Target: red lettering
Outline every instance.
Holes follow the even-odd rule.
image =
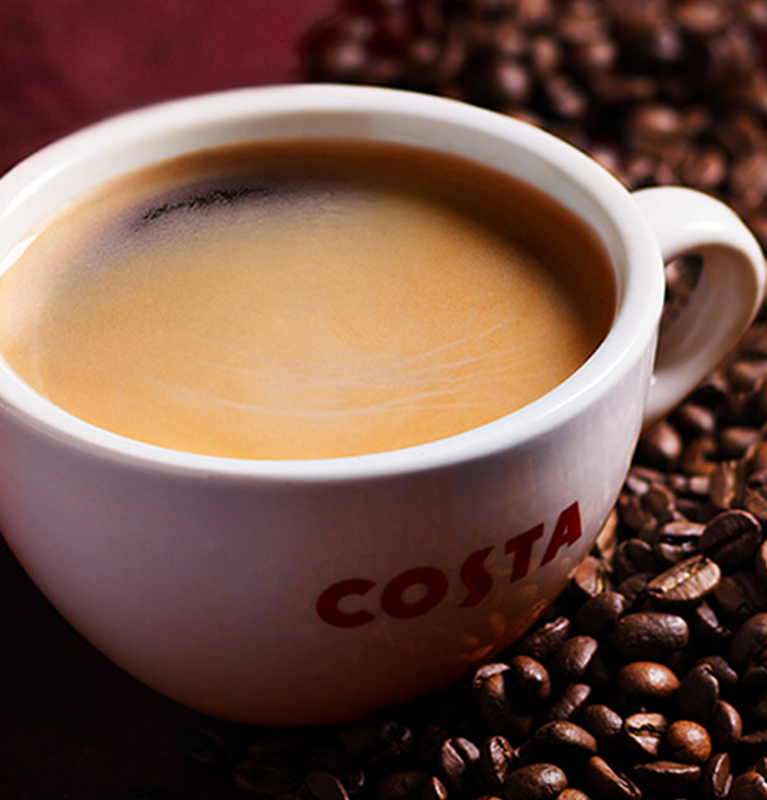
[[[544,527],[542,523],[515,537],[506,542],[505,550],[506,554],[514,553],[514,563],[510,580],[513,582],[522,578],[529,572],[532,549],[533,543],[543,535]]]
[[[399,619],[410,619],[429,612],[439,604],[445,596],[448,590],[448,579],[444,572],[436,568],[430,567],[418,567],[406,571],[394,577],[385,587],[381,596],[381,609],[390,616]],[[410,602],[406,601],[403,596],[408,589],[420,585],[424,586],[426,590],[424,596],[417,600]]]
[[[492,586],[492,578],[485,568],[485,560],[494,547],[490,546],[474,552],[468,556],[461,567],[460,578],[468,590],[466,596],[459,606],[461,608],[473,607],[483,600],[489,592]]]
[[[375,586],[375,582],[368,579],[347,579],[334,584],[323,591],[316,603],[316,610],[321,619],[332,626],[343,628],[350,628],[362,626],[374,619],[374,615],[370,612],[362,609],[352,612],[342,611],[339,607],[340,601],[349,596],[364,596]]]
[[[564,545],[570,546],[578,540],[582,534],[581,520],[577,500],[560,513],[555,529],[540,565],[544,565],[553,559]]]

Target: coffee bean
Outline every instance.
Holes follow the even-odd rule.
[[[767,612],[763,612],[754,615],[744,621],[736,631],[729,648],[729,659],[736,668],[741,671],[745,669],[767,645]]]
[[[568,787],[559,794],[557,800],[591,800],[591,798],[584,792],[578,789],[572,787]]]
[[[689,638],[689,629],[686,621],[679,615],[660,612],[640,612],[622,617],[617,623],[608,637],[608,644],[618,657],[626,661],[642,659],[660,659],[687,645]]]
[[[696,604],[709,595],[716,591],[721,579],[721,572],[718,565],[704,556],[698,555],[680,562],[654,578],[647,585],[647,593],[662,608],[673,609],[684,608]]]
[[[584,778],[592,795],[599,800],[641,800],[642,794],[638,787],[628,778],[599,756],[593,756],[587,763],[584,772]]]
[[[462,791],[472,778],[475,770],[479,767],[480,751],[471,741],[463,737],[455,737],[445,741],[440,749],[437,775],[449,790]]]
[[[561,758],[567,762],[574,760],[587,758],[597,753],[597,741],[589,732],[582,727],[567,720],[554,720],[539,727],[535,732],[532,741],[536,744],[536,748],[542,755],[549,753],[557,755],[557,762]]]
[[[512,680],[526,701],[533,705],[539,705],[546,702],[551,694],[551,682],[549,671],[538,661],[526,655],[516,655],[509,660],[508,671],[505,676],[505,680]]]
[[[666,733],[666,740],[670,754],[674,761],[702,765],[706,763],[712,754],[712,745],[708,731],[701,724],[688,720],[677,720],[670,725]]]
[[[554,655],[551,661],[551,674],[561,686],[578,680],[582,677],[598,647],[598,642],[592,637],[584,635],[578,635],[570,638],[563,643]]]
[[[518,643],[515,649],[517,653],[526,655],[540,662],[545,663],[570,635],[571,622],[566,616],[560,616],[537,628]]]
[[[678,797],[683,796],[694,787],[701,777],[701,768],[696,765],[661,760],[647,763],[634,765],[630,771],[631,778],[645,791],[661,794],[665,796]]]
[[[501,796],[504,800],[554,800],[568,785],[565,773],[555,765],[546,763],[537,763],[519,768],[509,776],[502,787]]]
[[[681,680],[675,700],[680,717],[707,724],[713,714],[715,705],[719,698],[719,682],[712,668],[706,664],[698,664],[688,671]]]
[[[558,699],[551,703],[548,708],[538,719],[541,724],[559,719],[566,720],[575,718],[581,710],[588,703],[592,690],[588,684],[580,683],[572,683],[567,686]]]
[[[653,542],[653,552],[657,560],[666,567],[677,564],[681,561],[691,558],[697,553],[699,541],[704,529],[704,524],[693,522],[686,519],[676,519],[663,525],[658,529]]]
[[[605,564],[598,559],[592,556],[587,556],[578,566],[573,574],[571,581],[571,585],[579,590],[586,597],[593,597],[611,588],[611,586]]]
[[[480,711],[485,722],[492,732],[505,736],[514,744],[518,743],[527,738],[532,725],[533,717],[530,709],[523,706],[507,691],[507,685],[505,675],[507,668],[502,671],[494,671],[487,675],[480,678],[475,676],[473,686],[478,702]]]
[[[696,660],[692,667],[705,666],[716,679],[723,693],[732,693],[736,689],[739,679],[738,674],[724,657],[715,654],[711,654]]]
[[[645,713],[631,714],[624,722],[624,736],[629,749],[638,757],[644,760],[653,760],[658,758],[669,727],[669,721],[664,715],[657,713]]]
[[[767,727],[759,730],[754,730],[748,733],[743,734],[738,743],[738,752],[746,758],[751,760],[761,758],[767,756]]]
[[[752,515],[745,511],[736,509],[721,513],[712,519],[705,527],[699,543],[700,551],[717,563],[724,570],[734,568],[748,561],[754,554],[762,542],[762,531],[760,522]]]
[[[723,700],[717,700],[713,707],[711,723],[711,735],[714,746],[718,752],[733,751],[741,738],[743,728],[740,714],[735,707]]]
[[[689,618],[691,630],[696,638],[700,640],[703,645],[718,648],[727,648],[733,632],[721,622],[715,610],[705,601],[701,601],[692,611]]]
[[[713,598],[722,612],[727,617],[735,624],[740,624],[767,608],[767,591],[753,573],[739,570],[731,574],[724,575],[714,593]]]
[[[582,634],[598,638],[607,632],[618,622],[626,607],[625,597],[616,591],[606,591],[586,601],[579,610],[575,619],[577,629]]]
[[[728,795],[732,786],[731,757],[725,752],[720,752],[710,758],[704,767],[701,775],[700,790],[702,800],[724,800]]]
[[[624,666],[620,669],[615,678],[616,686],[627,695],[649,699],[667,698],[673,695],[679,687],[680,683],[674,672],[664,665],[656,662],[644,661],[635,661]]]
[[[767,800],[767,779],[757,772],[753,771],[743,773],[733,780],[731,790],[729,796],[730,800]]]
[[[608,752],[613,749],[623,730],[624,721],[620,715],[608,706],[601,704],[586,705],[578,716],[579,722],[588,732],[592,734],[598,743],[599,751],[603,753]]]
[[[480,747],[480,768],[485,781],[494,794],[498,794],[506,780],[517,766],[513,747],[504,736],[492,736]]]

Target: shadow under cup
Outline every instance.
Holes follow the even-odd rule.
[[[210,714],[262,725],[320,724],[353,718],[455,682],[522,634],[557,596],[589,550],[619,492],[641,428],[663,298],[663,267],[658,247],[628,193],[604,171],[579,152],[526,124],[449,101],[394,91],[345,87],[299,86],[240,91],[165,104],[108,121],[61,141],[29,159],[0,181],[0,253],[5,257],[42,221],[78,194],[120,174],[188,152],[258,139],[339,138],[413,145],[459,155],[534,185],[588,223],[608,252],[615,271],[616,312],[609,333],[584,364],[547,394],[511,414],[456,436],[386,452],[333,458],[258,460],[185,453],[117,435],[68,414],[31,389],[5,364],[0,364],[0,527],[14,553],[50,600],[83,635],[129,673],[176,700]]]

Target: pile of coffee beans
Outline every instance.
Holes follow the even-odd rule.
[[[205,719],[179,737],[179,747],[195,768],[217,773],[243,795],[268,800],[636,800],[767,800],[767,309],[763,311],[731,359],[641,441],[623,491],[592,552],[573,577],[564,596],[526,637],[458,686],[354,724],[331,729],[265,732]],[[761,0],[341,0],[338,11],[306,34],[300,48],[307,78],[403,87],[455,97],[535,121],[590,152],[630,187],[681,182],[718,195],[741,213],[767,247],[767,15]],[[670,266],[666,322],[684,305],[701,265],[689,258]]]

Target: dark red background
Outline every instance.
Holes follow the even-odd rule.
[[[334,0],[0,0],[0,173],[34,149],[64,133],[118,111],[168,98],[244,85],[288,82],[301,78],[294,42],[311,23],[334,7]],[[37,591],[4,546],[0,543],[0,798],[11,800],[109,800],[132,788],[157,784],[181,800],[243,797],[230,783],[199,773],[184,760],[176,745],[177,732],[198,720],[196,715],[149,690],[121,672],[80,638]]]

